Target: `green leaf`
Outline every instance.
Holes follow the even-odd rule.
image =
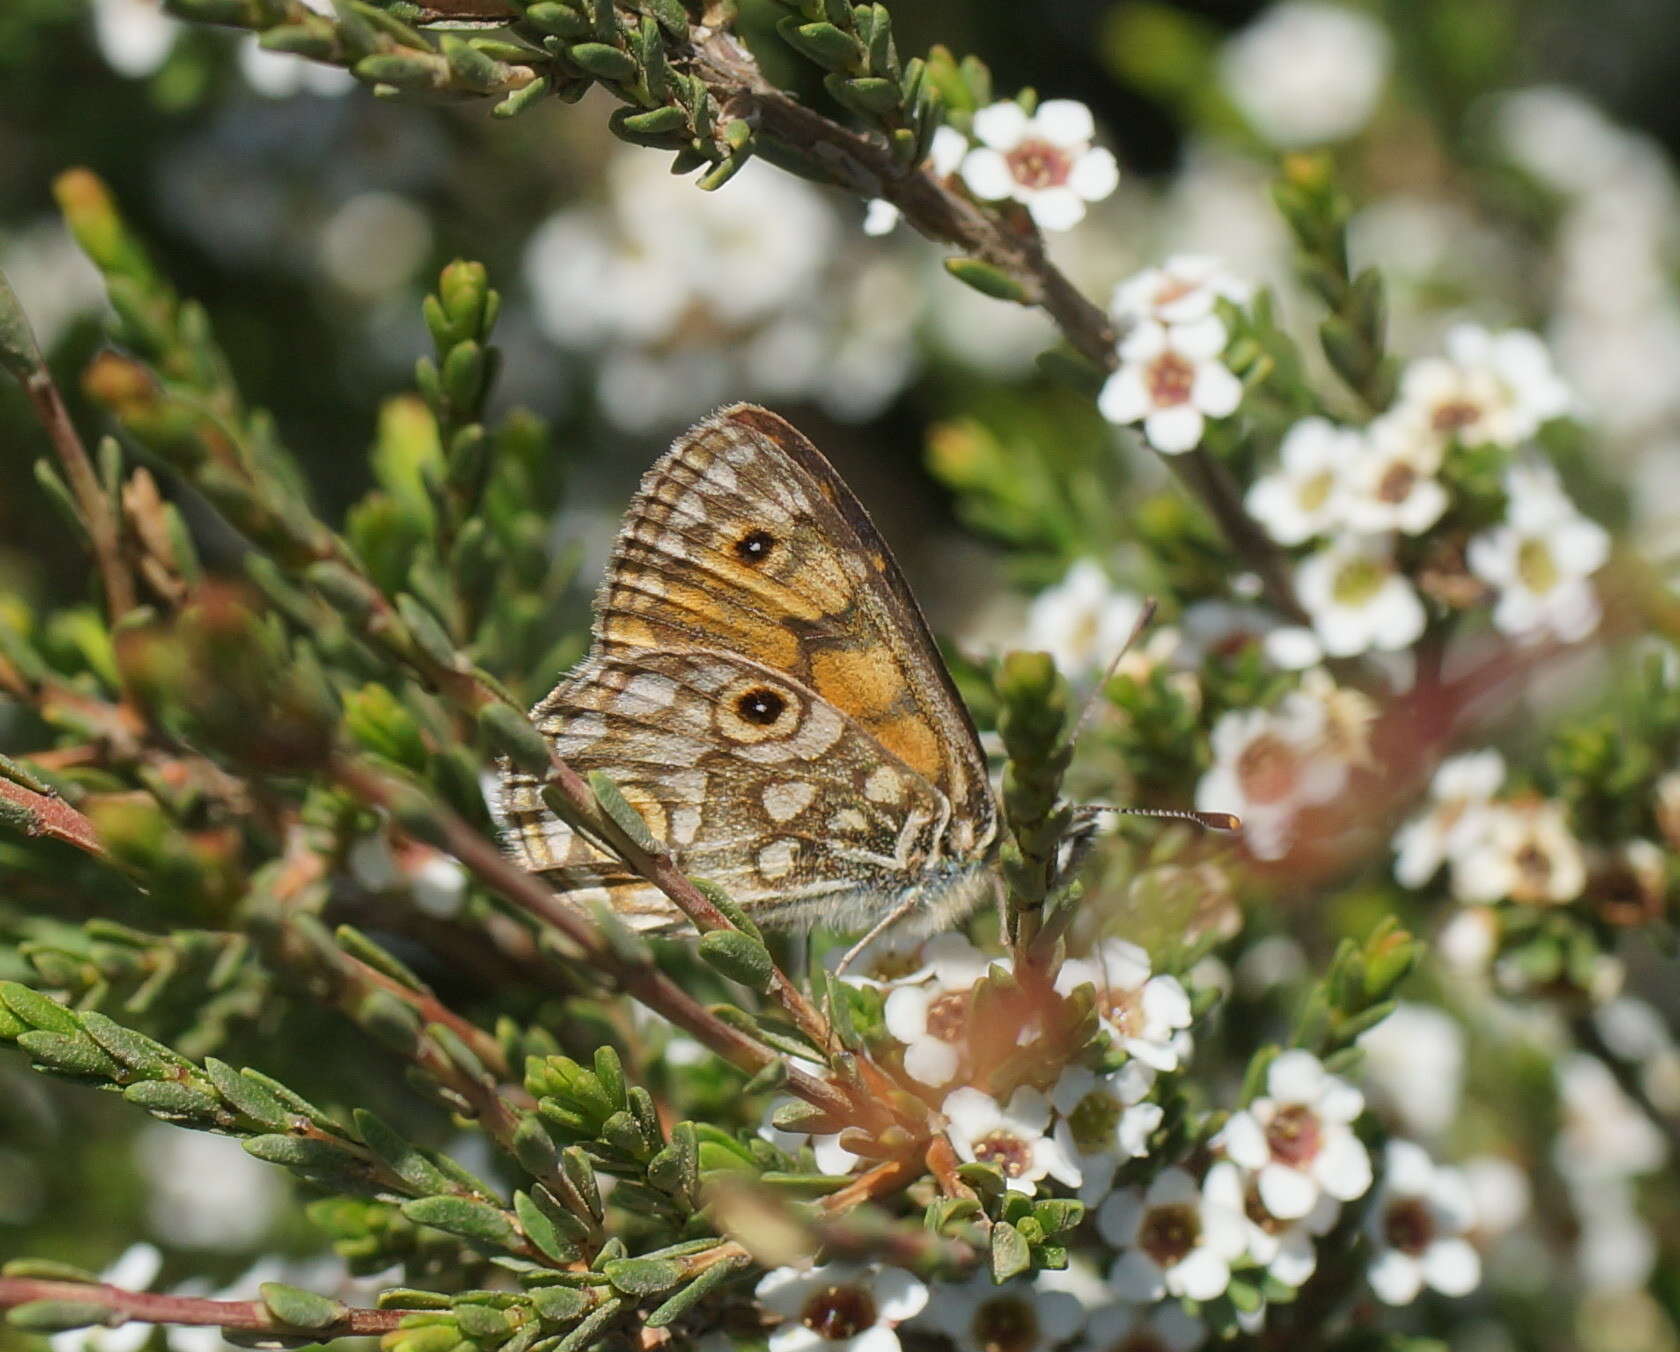
[[[242,1144],[246,1152],[261,1160],[294,1169],[313,1170],[336,1170],[348,1166],[363,1168],[363,1161],[347,1147],[325,1140],[277,1134],[268,1134],[248,1138]]]
[[[170,1075],[184,1071],[196,1074],[196,1067],[164,1045],[142,1034],[118,1024],[97,1011],[87,1011],[81,1017],[82,1027],[107,1053],[126,1066],[153,1077]]]
[[[546,1324],[569,1324],[582,1317],[590,1307],[590,1297],[584,1292],[575,1288],[555,1285],[535,1288],[527,1294],[539,1318]]]
[[[580,1256],[580,1249],[560,1235],[558,1228],[542,1208],[537,1205],[526,1192],[519,1191],[514,1194],[514,1210],[527,1240],[547,1257],[556,1262],[565,1263],[573,1261]]]
[[[638,1296],[656,1294],[671,1289],[683,1279],[685,1269],[682,1263],[666,1259],[627,1258],[605,1264],[603,1271],[615,1287],[629,1295]]]
[[[94,1302],[62,1299],[45,1299],[22,1303],[8,1311],[6,1317],[11,1326],[33,1333],[46,1334],[97,1325],[110,1326],[123,1322],[121,1314],[106,1305]]]
[[[629,55],[608,44],[596,42],[577,43],[568,49],[568,54],[577,65],[589,74],[600,80],[621,82],[634,79],[637,72],[636,63]]]
[[[674,1322],[696,1306],[714,1290],[747,1265],[745,1257],[713,1263],[697,1277],[649,1313],[643,1321],[646,1326],[654,1328],[664,1327]]]
[[[1021,304],[1027,304],[1028,294],[1023,284],[998,267],[978,259],[966,257],[951,257],[944,260],[944,266],[952,276],[988,296]]]
[[[547,742],[523,711],[498,701],[486,705],[480,712],[478,718],[480,730],[488,747],[494,752],[507,756],[516,768],[534,775],[546,776],[551,765],[550,750]]]
[[[364,1145],[395,1174],[417,1191],[428,1194],[446,1193],[452,1190],[449,1178],[430,1161],[419,1148],[402,1136],[370,1111],[359,1108],[352,1111],[352,1119],[357,1133]]]
[[[0,271],[0,367],[10,371],[20,382],[43,365],[43,359],[26,314],[4,274]]]
[[[290,1125],[294,1116],[279,1099],[258,1083],[242,1075],[224,1062],[212,1057],[205,1057],[205,1070],[216,1089],[228,1105],[248,1119],[271,1129],[283,1129]]]
[[[117,1079],[121,1073],[121,1067],[87,1036],[79,1033],[73,1035],[36,1029],[20,1034],[16,1039],[18,1045],[43,1066],[60,1073],[90,1078]]]
[[[994,1283],[1001,1285],[1008,1280],[1029,1270],[1031,1266],[1031,1249],[1026,1240],[1015,1227],[1004,1221],[998,1221],[992,1225],[990,1247],[990,1268]]]
[[[744,933],[730,930],[715,930],[702,935],[698,947],[699,955],[723,975],[760,993],[768,990],[774,978],[774,963],[768,949],[762,941]]]
[[[316,1332],[324,1331],[347,1317],[348,1309],[342,1302],[280,1282],[260,1283],[259,1289],[264,1304],[276,1320],[291,1327]]]
[[[129,1085],[123,1092],[124,1099],[165,1120],[202,1125],[217,1124],[222,1105],[215,1095],[180,1081],[168,1080],[151,1080]]]
[[[9,1261],[0,1266],[0,1276],[16,1278],[32,1278],[42,1280],[96,1284],[102,1280],[99,1276],[69,1264],[52,1260],[36,1258],[22,1258]]]
[[[406,1201],[401,1208],[403,1215],[414,1223],[430,1226],[487,1248],[507,1252],[517,1252],[522,1246],[520,1233],[501,1210],[486,1203],[455,1196],[432,1196]]]
[[[4,1003],[17,1017],[32,1028],[72,1036],[81,1032],[81,1025],[76,1015],[62,1004],[18,983],[9,981],[0,983],[0,1003]]]

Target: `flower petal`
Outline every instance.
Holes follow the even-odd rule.
[[[1140,1250],[1130,1249],[1122,1254],[1110,1270],[1109,1285],[1118,1299],[1139,1303],[1157,1300],[1166,1294],[1167,1290],[1161,1269]]]
[[[1098,405],[1102,416],[1111,423],[1122,424],[1134,423],[1147,415],[1152,407],[1140,366],[1129,364],[1124,366],[1107,380],[1099,394]]]
[[[1201,441],[1204,425],[1203,415],[1193,405],[1184,404],[1151,413],[1144,419],[1145,437],[1155,449],[1164,454],[1179,454],[1194,449]]]
[[[1114,155],[1104,147],[1094,147],[1078,158],[1069,173],[1068,186],[1083,199],[1089,202],[1101,201],[1113,193],[1120,182],[1120,170]]]
[[[976,197],[986,200],[1001,200],[1011,197],[1018,186],[1005,158],[998,150],[985,146],[973,148],[964,158],[961,168],[961,177],[969,189]]]
[[[1079,101],[1068,99],[1054,99],[1045,101],[1038,106],[1033,121],[1037,132],[1058,147],[1072,148],[1091,142],[1095,133],[1094,122],[1089,108]]]
[[[1025,196],[1026,205],[1036,224],[1045,231],[1069,231],[1084,219],[1087,209],[1085,199],[1069,186],[1045,188]]]
[[[1006,152],[1015,148],[1027,133],[1031,125],[1030,120],[1021,105],[1013,100],[1001,100],[975,112],[972,121],[973,134],[986,146],[998,151]]]
[[[1224,1292],[1230,1281],[1230,1268],[1225,1259],[1205,1245],[1197,1245],[1183,1260],[1166,1272],[1166,1284],[1169,1290],[1193,1300],[1203,1301],[1212,1300]]]
[[[1258,1178],[1258,1189],[1262,1203],[1271,1214],[1279,1219],[1292,1220],[1306,1216],[1312,1209],[1320,1193],[1319,1184],[1314,1178],[1299,1170],[1271,1161],[1260,1170]]]

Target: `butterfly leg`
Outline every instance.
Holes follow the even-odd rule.
[[[834,970],[835,977],[843,975],[857,958],[876,938],[902,920],[921,905],[923,899],[920,889],[912,889],[902,902],[867,931],[865,935],[850,947],[842,957]]]

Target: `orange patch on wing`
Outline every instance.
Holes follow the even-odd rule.
[[[943,778],[944,764],[940,741],[932,728],[915,715],[902,715],[896,718],[868,723],[869,730],[876,740],[910,768],[932,782],[939,783]]]
[[[904,695],[906,686],[903,675],[891,651],[882,644],[858,650],[820,648],[811,652],[808,657],[811,684],[818,694],[840,711],[865,724],[871,726],[885,718]]]

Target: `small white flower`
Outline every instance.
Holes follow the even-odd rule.
[[[1097,1212],[1097,1228],[1104,1239],[1122,1251],[1109,1277],[1119,1299],[1139,1302],[1157,1300],[1168,1294],[1204,1302],[1218,1297],[1229,1285],[1231,1264],[1247,1250],[1243,1215],[1205,1194],[1185,1170],[1170,1167],[1162,1172],[1144,1193],[1132,1188],[1112,1193]]]
[[[938,1088],[954,1079],[966,1042],[970,990],[994,962],[1008,968],[1008,958],[991,958],[970,944],[965,936],[953,931],[929,939],[923,955],[932,968],[932,980],[898,986],[886,998],[883,1015],[888,1032],[905,1045],[904,1062],[905,1071],[920,1082]]]
[[[1247,1253],[1272,1278],[1289,1287],[1299,1289],[1316,1270],[1316,1239],[1330,1231],[1339,1217],[1341,1209],[1339,1202],[1324,1193],[1304,1217],[1284,1219],[1271,1214],[1259,1196],[1256,1178],[1226,1159],[1211,1166],[1204,1182],[1204,1192],[1223,1207],[1243,1218]]]
[[[1419,359],[1403,372],[1395,414],[1401,421],[1415,421],[1445,442],[1455,439],[1465,445],[1490,443],[1511,449],[1532,436],[1544,422],[1568,413],[1574,401],[1570,391],[1554,371],[1549,353],[1536,335],[1519,329],[1493,334],[1476,324],[1459,324],[1446,337],[1447,356]]]
[[[1145,269],[1117,285],[1110,303],[1110,315],[1123,328],[1147,319],[1168,325],[1189,323],[1213,315],[1217,299],[1226,299],[1239,306],[1247,304],[1254,290],[1250,284],[1230,272],[1220,259],[1206,255],[1176,254],[1159,266]]]
[[[1388,1305],[1409,1304],[1426,1285],[1448,1296],[1465,1296],[1481,1282],[1481,1259],[1466,1235],[1474,1226],[1472,1198],[1463,1178],[1456,1170],[1436,1165],[1421,1147],[1409,1141],[1391,1140],[1386,1147],[1384,1179],[1364,1224],[1375,1253],[1366,1272],[1374,1294]]]
[[[1435,524],[1448,507],[1448,492],[1435,476],[1444,456],[1442,442],[1417,420],[1387,415],[1374,421],[1366,431],[1362,452],[1352,462],[1348,479],[1347,521],[1354,531],[1372,533],[1394,530],[1416,536]]]
[[[947,179],[958,170],[969,146],[968,138],[950,125],[941,125],[934,133],[928,157],[923,166],[925,170],[941,181]],[[900,213],[897,207],[885,199],[877,198],[869,201],[862,228],[866,235],[881,236],[890,232],[900,220]]]
[[[1364,439],[1358,430],[1340,427],[1321,417],[1308,417],[1293,424],[1279,447],[1279,470],[1255,480],[1246,497],[1245,505],[1275,542],[1293,547],[1315,536],[1328,534],[1347,525],[1347,477],[1365,453]]]
[[[961,1283],[935,1283],[926,1309],[916,1324],[946,1334],[960,1352],[1046,1352],[1074,1334],[1085,1321],[1084,1307],[1076,1296],[1041,1279],[1060,1274],[1044,1274],[1038,1279],[1017,1278],[996,1286],[983,1268]]]
[[[1346,1081],[1326,1073],[1318,1058],[1300,1048],[1281,1052],[1268,1070],[1267,1093],[1231,1117],[1220,1136],[1228,1155],[1236,1163],[1257,1174],[1257,1191],[1268,1213],[1283,1220],[1307,1217],[1324,1194],[1344,1203],[1360,1196],[1371,1186],[1372,1171],[1368,1153],[1350,1125],[1364,1111],[1363,1095]]]
[[[1076,1346],[1077,1352],[1192,1352],[1207,1341],[1208,1331],[1204,1323],[1184,1311],[1183,1306],[1175,1302],[1150,1307],[1123,1303],[1111,1303],[1093,1312],[1081,1340]]]
[[[1125,1159],[1145,1157],[1149,1139],[1165,1116],[1159,1104],[1141,1102],[1154,1083],[1155,1071],[1140,1061],[1130,1060],[1117,1072],[1100,1076],[1084,1066],[1068,1066],[1051,1089],[1050,1098],[1059,1115],[1053,1138],[1081,1172],[1079,1199],[1092,1206],[1110,1191],[1116,1170]]]
[[[1601,607],[1589,578],[1609,559],[1610,537],[1602,527],[1580,514],[1565,495],[1550,467],[1532,463],[1515,465],[1506,475],[1507,521],[1471,539],[1466,556],[1471,571],[1498,591],[1492,620],[1497,628],[1523,642],[1552,636],[1567,642],[1582,640],[1597,627]]]
[[[1408,821],[1394,836],[1396,881],[1409,888],[1420,888],[1449,860],[1463,853],[1478,840],[1483,829],[1482,813],[1502,786],[1506,776],[1505,760],[1497,750],[1487,749],[1444,759],[1431,779],[1429,807]]]
[[[1525,802],[1492,804],[1481,812],[1478,838],[1452,861],[1452,892],[1458,900],[1470,903],[1487,903],[1507,899],[1530,905],[1562,905],[1580,896],[1587,877],[1585,853],[1569,825],[1565,806],[1560,802],[1536,799]]]
[[[1228,339],[1224,324],[1214,315],[1169,327],[1151,319],[1137,323],[1119,346],[1120,366],[1106,382],[1098,398],[1100,412],[1110,422],[1122,425],[1141,422],[1148,442],[1162,454],[1180,454],[1200,444],[1206,418],[1223,418],[1234,412],[1242,400],[1242,384],[1219,359]]]
[[[784,1267],[773,1270],[760,1279],[754,1292],[766,1309],[784,1319],[768,1336],[769,1352],[900,1352],[896,1325],[919,1314],[928,1303],[928,1287],[912,1274],[898,1267],[837,1262],[804,1269]]]
[[[1051,1104],[1040,1091],[1024,1086],[1016,1089],[1006,1106],[979,1089],[965,1086],[947,1095],[940,1109],[948,1120],[945,1130],[961,1159],[992,1164],[1002,1172],[1007,1188],[1033,1196],[1037,1183],[1048,1174],[1074,1187],[1082,1182],[1079,1167],[1056,1140],[1047,1135],[1051,1120]]]
[[[178,21],[162,12],[158,4],[142,0],[94,0],[92,14],[97,42],[104,59],[118,74],[130,78],[148,77],[161,67],[172,51],[180,26]]]
[[[1458,1021],[1439,1008],[1402,1000],[1388,1017],[1361,1035],[1357,1041],[1364,1054],[1364,1076],[1373,1101],[1412,1133],[1433,1137],[1443,1134],[1453,1123],[1459,1108],[1465,1064],[1465,1035]]]
[[[1276,147],[1293,148],[1334,142],[1356,134],[1370,119],[1387,79],[1392,49],[1386,30],[1369,16],[1342,6],[1310,0],[1293,0],[1273,6],[1225,45],[1220,57],[1220,77],[1230,96],[1259,134]]]
[[[1232,710],[1222,715],[1210,735],[1215,763],[1197,784],[1196,805],[1199,810],[1235,812],[1243,821],[1243,842],[1258,859],[1278,859],[1288,852],[1294,820],[1304,809],[1324,803],[1340,792],[1348,780],[1350,764],[1329,745],[1329,710],[1325,703],[1304,692],[1291,692],[1275,710]]]
[[[927,950],[931,941],[928,936],[909,933],[900,927],[881,934],[862,951],[839,980],[858,987],[879,989],[888,993],[902,985],[910,985],[924,981],[933,974],[933,966]],[[831,974],[848,951],[846,947],[837,945],[822,956],[824,965]]]
[[[1039,593],[1028,610],[1026,645],[1032,649],[1049,652],[1062,672],[1073,676],[1104,668],[1121,649],[1136,624],[1143,603],[1134,594],[1115,588],[1100,565],[1089,559],[1079,559],[1069,569],[1063,580]]]
[[[1089,957],[1067,960],[1057,974],[1055,989],[1064,995],[1089,982],[1096,990],[1096,1010],[1102,1023],[1125,1053],[1156,1071],[1174,1071],[1189,1053],[1188,1029],[1192,1021],[1191,1002],[1180,981],[1169,975],[1152,975],[1148,953],[1135,943],[1111,937],[1103,940]]]
[[[1394,566],[1391,548],[1383,537],[1347,535],[1338,538],[1302,562],[1296,572],[1296,590],[1328,655],[1351,656],[1371,650],[1396,651],[1409,647],[1423,633],[1428,617],[1414,586]]]
[[[974,113],[973,134],[980,143],[962,161],[961,175],[971,192],[985,201],[1010,199],[1023,203],[1041,230],[1069,230],[1084,218],[1088,204],[1110,196],[1119,182],[1119,170],[1112,152],[1092,144],[1095,131],[1090,111],[1076,100],[1056,99],[1043,102],[1031,116],[1015,101],[1006,99]]]

